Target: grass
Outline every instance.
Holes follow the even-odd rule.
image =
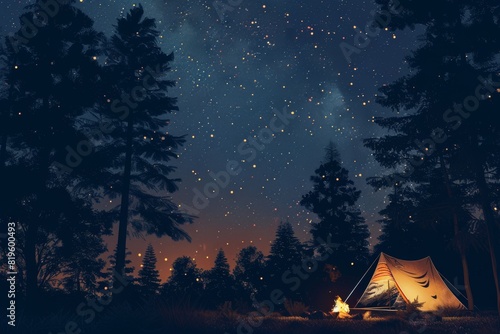
[[[203,334],[315,334],[367,333],[374,334],[399,334],[403,333],[414,334],[420,333],[433,334],[441,333],[458,334],[500,334],[500,323],[498,317],[490,314],[478,314],[463,316],[424,317],[413,320],[408,320],[401,314],[384,317],[372,317],[366,320],[338,319],[333,318],[313,320],[295,316],[280,316],[276,314],[265,317],[257,315],[257,313],[239,314],[232,310],[231,304],[217,311],[199,310],[188,303],[180,304],[156,303],[152,302],[148,306],[136,307],[126,305],[111,306],[102,312],[97,314],[93,322],[87,324],[73,312],[56,313],[52,316],[41,318],[29,318],[25,316],[19,319],[18,333],[40,334],[57,333],[64,333],[65,325],[71,320],[77,323],[82,333],[105,334],[113,333],[154,334],[186,334],[190,333]]]
[[[290,316],[299,316],[309,311],[309,308],[303,304],[303,303],[291,300],[286,299],[284,303],[284,306],[286,310]]]

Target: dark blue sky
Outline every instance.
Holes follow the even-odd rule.
[[[311,186],[309,180],[324,154],[324,148],[331,139],[338,145],[344,164],[362,194],[359,205],[372,232],[371,244],[375,244],[379,226],[376,222],[377,212],[385,206],[384,193],[375,193],[366,183],[366,177],[383,175],[383,171],[362,144],[362,139],[382,135],[381,131],[372,121],[374,117],[391,113],[374,102],[378,88],[405,73],[404,58],[416,44],[415,33],[383,31],[348,62],[341,51],[340,42],[354,44],[354,35],[363,30],[373,16],[374,4],[370,1],[319,1],[242,0],[239,6],[229,6],[222,23],[212,0],[150,0],[142,3],[148,16],[156,18],[162,34],[161,42],[165,51],[176,54],[171,77],[178,82],[171,95],[178,97],[179,112],[173,115],[169,131],[177,135],[188,134],[188,141],[175,164],[179,169],[175,175],[183,179],[179,191],[173,195],[175,202],[193,207],[194,188],[202,191],[212,181],[210,174],[225,170],[228,161],[234,160],[240,163],[241,173],[230,178],[229,182],[199,213],[195,224],[187,228],[194,240],[191,244],[150,237],[129,242],[134,261],[139,260],[138,253],[144,252],[148,242],[152,242],[157,252],[163,279],[167,275],[169,266],[177,256],[186,255],[194,257],[201,268],[211,267],[216,249],[223,247],[231,263],[240,248],[253,244],[266,253],[280,220],[290,220],[301,240],[308,240],[309,223],[316,218],[297,204]],[[82,0],[79,6],[95,20],[95,27],[110,36],[117,18],[139,2],[127,1]],[[19,28],[18,17],[27,1],[1,1],[1,33],[5,34]],[[277,110],[289,114],[289,123],[271,137],[267,137]],[[252,137],[257,141],[255,155],[250,152]],[[258,133],[268,142],[263,145]]]

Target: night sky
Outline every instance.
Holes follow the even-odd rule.
[[[137,272],[143,252],[150,241],[155,248],[162,280],[168,276],[170,266],[177,256],[187,255],[195,259],[199,267],[207,269],[212,266],[217,249],[223,248],[233,268],[237,251],[251,244],[267,254],[277,226],[281,220],[289,220],[294,226],[297,235],[304,241],[309,239],[310,222],[315,218],[298,204],[302,196],[312,188],[309,179],[319,165],[324,153],[324,148],[331,139],[338,145],[344,164],[362,195],[359,205],[372,233],[371,246],[376,243],[379,229],[377,212],[385,206],[384,193],[375,193],[366,183],[366,177],[379,176],[384,173],[362,143],[362,139],[381,135],[382,131],[373,122],[374,117],[386,115],[391,112],[374,103],[378,88],[406,73],[404,58],[416,44],[416,33],[382,31],[358,54],[353,54],[351,64],[345,59],[339,46],[342,41],[353,45],[354,35],[363,29],[373,16],[371,12],[375,7],[371,1],[318,1],[242,0],[240,5],[225,13],[223,22],[214,7],[212,0],[150,0],[142,2],[146,15],[157,19],[158,28],[162,33],[161,43],[165,52],[174,51],[171,78],[177,81],[177,87],[170,92],[177,97],[180,111],[172,115],[169,131],[176,135],[187,134],[188,141],[174,164],[179,167],[175,175],[183,179],[179,191],[173,195],[175,203],[193,206],[194,188],[201,190],[211,181],[210,173],[224,171],[229,160],[239,161],[242,169],[239,175],[231,177],[229,184],[198,213],[199,218],[186,229],[193,238],[192,242],[174,242],[167,238],[129,239],[128,246]],[[116,19],[139,2],[123,0],[80,0],[82,9],[95,20],[95,28],[110,36]],[[18,18],[27,1],[0,0],[0,33],[4,35],[20,28]],[[251,139],[269,127],[277,111],[289,114],[289,123],[265,144],[258,144],[255,157],[239,152],[251,147]],[[114,249],[116,241],[111,237],[107,248]]]

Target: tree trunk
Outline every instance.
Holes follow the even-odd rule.
[[[461,255],[461,259],[463,270],[464,282],[466,293],[466,294],[468,301],[468,309],[471,311],[475,310],[474,309],[474,301],[471,287],[470,282],[469,272],[468,265],[468,261],[465,252],[462,251],[460,254]]]
[[[27,305],[26,310],[29,312],[36,312],[35,308],[39,308],[38,292],[39,294],[38,279],[38,262],[36,254],[36,249],[39,229],[42,224],[43,216],[43,208],[38,201],[35,207],[34,213],[32,217],[32,221],[27,224],[29,224],[26,231],[24,253],[26,264],[26,295]],[[51,148],[42,145],[39,152],[39,161],[40,179],[39,179],[35,189],[37,197],[43,197],[47,188],[47,182],[49,178],[50,170],[49,172]],[[43,100],[43,107],[48,115],[50,111],[50,106],[48,98],[46,96]]]
[[[130,181],[131,173],[132,151],[132,146],[133,124],[131,119],[129,118],[127,125],[127,134],[126,151],[124,171],[122,182],[121,205],[120,209],[119,226],[115,269],[116,273],[124,277],[125,273],[126,242],[127,236],[128,215],[129,207]],[[114,284],[120,282],[115,276],[114,280]]]
[[[458,240],[458,248],[461,259],[462,266],[463,272],[463,276],[465,289],[468,302],[468,309],[472,312],[474,309],[474,301],[470,282],[470,278],[468,266],[468,262],[465,250],[463,245],[462,245],[460,240]],[[459,231],[458,216],[454,208],[453,213],[453,220],[455,236],[458,237]]]
[[[461,260],[463,272],[464,284],[466,292],[468,303],[468,309],[473,312],[474,309],[474,300],[470,283],[470,278],[468,266],[468,262],[465,250],[461,240],[459,238],[457,241],[457,245]],[[441,166],[443,173],[444,181],[448,196],[451,202],[452,208],[452,213],[454,232],[455,238],[458,238],[460,232],[458,215],[456,209],[453,191],[450,184],[450,178],[442,156],[440,156],[440,160]]]
[[[498,232],[495,220],[495,215],[491,206],[489,190],[486,181],[483,168],[478,163],[476,179],[480,197],[480,202],[486,223],[489,247],[491,261],[497,297],[497,310],[500,317],[500,286],[498,268],[496,254],[497,247],[496,243],[498,239]]]
[[[468,262],[465,250],[463,245],[462,245],[460,240],[458,240],[458,248],[461,259],[462,266],[463,270],[464,286],[465,286],[466,294],[468,302],[468,309],[472,312],[474,309],[474,300],[473,296],[470,282],[470,278],[468,266]],[[459,233],[459,229],[458,216],[455,209],[453,209],[453,220],[455,236],[458,237]]]

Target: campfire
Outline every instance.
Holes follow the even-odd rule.
[[[349,305],[342,300],[340,296],[336,296],[335,303],[331,311],[331,314],[335,315],[340,319],[347,318],[351,318],[353,317],[349,314],[350,312]]]

